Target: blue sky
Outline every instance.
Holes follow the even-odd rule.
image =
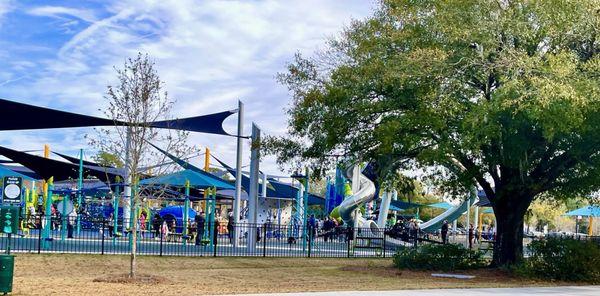
[[[156,62],[159,74],[164,82],[170,97],[177,100],[174,112],[175,117],[187,117],[236,108],[238,98],[246,103],[246,132],[250,131],[250,122],[255,121],[269,134],[285,133],[286,121],[284,110],[291,99],[286,89],[275,81],[274,76],[283,69],[297,51],[308,56],[323,47],[327,38],[333,36],[353,19],[359,19],[371,14],[375,2],[366,0],[242,1],[132,0],[118,1],[24,1],[0,0],[0,98],[99,116],[106,86],[115,82],[114,66],[121,66],[126,58],[134,56],[139,52],[148,53]],[[36,131],[0,132],[0,145],[18,149],[41,149],[44,143],[50,144],[53,150],[75,155],[80,147],[92,152],[93,148],[87,146],[84,135],[94,131],[85,128]],[[209,135],[196,134],[191,137],[189,144],[209,148],[228,162],[234,163],[235,143],[233,139]],[[267,158],[262,165],[268,172],[277,172],[273,159]],[[235,128],[235,118],[231,117],[225,124],[226,130],[233,132]],[[249,155],[246,151],[245,163]]]

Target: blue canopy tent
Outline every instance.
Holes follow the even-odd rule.
[[[566,216],[573,216],[594,217],[600,217],[600,206],[587,206],[571,211],[570,211],[564,214]]]
[[[589,221],[588,230],[588,235],[591,236],[593,235],[593,223],[594,217],[600,217],[600,206],[591,205],[589,206],[583,207],[566,213],[563,215],[568,216],[577,216],[588,217]]]

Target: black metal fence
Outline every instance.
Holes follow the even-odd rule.
[[[246,224],[230,225],[214,222],[197,225],[192,223],[186,228],[171,221],[138,223],[135,239],[129,230],[127,221],[118,223],[115,229],[114,221],[103,219],[61,218],[51,218],[36,216],[22,219],[18,235],[13,235],[10,239],[4,234],[0,241],[0,249],[5,250],[9,247],[12,252],[31,253],[74,253],[97,254],[129,254],[135,242],[136,251],[138,255],[181,256],[251,256],[274,257],[390,257],[399,247],[413,247],[423,243],[440,243],[439,238],[429,238],[422,234],[417,235],[388,229],[383,229],[336,227],[330,229],[304,228],[294,225],[260,224]]]

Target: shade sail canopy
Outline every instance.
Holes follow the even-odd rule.
[[[25,153],[0,146],[0,154],[30,169],[42,178],[47,179],[53,176],[55,180],[77,179],[79,175],[79,166],[71,163],[68,163],[55,160]],[[90,166],[84,166],[84,176],[93,176],[103,181],[109,181],[114,182],[118,174],[109,168],[96,167]]]
[[[199,168],[184,160],[177,157],[158,147],[151,143],[148,143],[152,146],[159,151],[164,154],[174,162],[176,163],[183,168],[187,170],[190,170],[199,174],[207,178],[219,180],[220,182],[228,184],[231,186],[233,186],[229,181],[225,180],[220,177],[213,174],[205,171]],[[226,188],[224,187],[218,187],[221,188]]]
[[[19,173],[23,175],[28,176],[33,179],[38,180],[42,179],[40,176],[33,171],[21,165],[9,165],[11,166],[6,166],[6,167],[15,172]],[[11,163],[14,163],[12,160]]]
[[[566,213],[565,216],[577,216],[596,217],[600,217],[600,206],[586,206]]]
[[[75,157],[69,156],[68,155],[56,152],[52,152],[55,154],[61,157],[70,162],[75,164],[79,164],[80,163],[80,159]],[[94,162],[83,160],[82,161],[83,165],[94,166],[101,166],[101,165]]]
[[[237,113],[237,110],[231,110],[207,115],[164,121],[157,121],[150,124],[150,126],[157,128],[175,129],[205,133],[225,135],[230,135],[223,129],[222,124],[225,119],[231,115]]]
[[[220,179],[200,174],[196,172],[189,169],[165,175],[152,178],[145,179],[140,181],[140,185],[160,185],[181,187],[185,186],[187,181],[189,181],[191,187],[200,188],[206,188],[215,187],[218,189],[233,189],[234,187],[230,184]]]
[[[32,181],[36,181],[31,177],[17,172],[10,169],[11,168],[3,165],[0,165],[0,178],[2,178],[8,176],[20,177],[24,180]]]
[[[80,127],[103,126],[127,125],[127,123],[119,121],[74,113],[20,103],[3,99],[0,99],[0,126],[0,130],[16,130],[39,129]],[[231,110],[212,114],[173,120],[158,121],[146,124],[152,127],[160,128],[175,129],[214,134],[229,135],[222,127],[223,121],[229,116],[237,112],[237,110]]]
[[[77,188],[77,181],[72,180],[64,181],[59,181],[54,183],[53,194],[65,195],[76,194],[80,192],[85,196],[94,196],[105,197],[111,192],[111,188],[103,182],[96,179],[88,179],[83,181],[83,187],[81,190]]]
[[[487,208],[485,209],[484,209],[480,212],[483,214],[494,214],[494,212],[492,208]]]
[[[299,189],[293,186],[277,181],[273,179],[268,180],[270,186],[267,186],[267,197],[274,198],[295,199],[298,193]],[[314,194],[309,193],[308,198],[308,205],[325,205],[325,198]],[[236,170],[224,163],[224,162],[213,156],[214,159],[218,162],[232,175],[236,176]],[[242,186],[247,193],[250,187],[250,178],[242,173]]]
[[[420,207],[422,206],[421,204],[406,202],[398,200],[392,200],[390,203],[390,210],[397,211],[403,210]]]
[[[441,202],[432,204],[425,205],[431,207],[444,209],[448,209],[452,207],[453,206],[446,202]]]
[[[287,184],[273,180],[268,180],[273,187],[276,195],[273,197],[290,198],[295,198],[299,191],[297,187]],[[308,193],[308,205],[325,205],[325,198],[311,193]]]

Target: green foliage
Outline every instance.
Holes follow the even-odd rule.
[[[444,190],[457,194],[465,194],[475,185],[481,187],[492,202],[499,226],[500,250],[507,243],[521,244],[511,233],[515,234],[531,202],[542,194],[558,198],[585,196],[600,189],[600,40],[600,0],[573,1],[525,0],[503,1],[485,0],[413,1],[409,0],[383,0],[378,10],[370,18],[354,22],[335,39],[331,40],[322,54],[314,58],[297,57],[278,78],[292,92],[288,134],[283,137],[268,137],[263,148],[278,155],[279,164],[291,164],[295,161],[308,161],[316,170],[329,166],[341,155],[351,160],[376,160],[380,165],[379,177],[384,179],[402,169],[420,169]],[[513,246],[504,248],[511,252],[521,250]],[[519,254],[514,254],[506,259],[514,261]]]
[[[590,241],[582,241],[571,239],[549,238],[551,239],[533,241],[529,246],[531,256],[525,260],[521,266],[515,270],[518,274],[527,276],[553,280],[572,281],[578,281],[592,283],[596,284],[600,283],[600,247],[597,243]]]
[[[394,255],[393,259],[395,266],[402,269],[404,268],[416,270],[437,270],[448,271],[472,269],[484,267],[486,263],[480,252],[467,249],[461,245],[449,244],[440,245],[434,244],[420,246],[417,248],[403,248]]]
[[[118,155],[109,152],[101,151],[100,150],[93,158],[95,162],[103,166],[121,168],[123,167],[123,163]]]

